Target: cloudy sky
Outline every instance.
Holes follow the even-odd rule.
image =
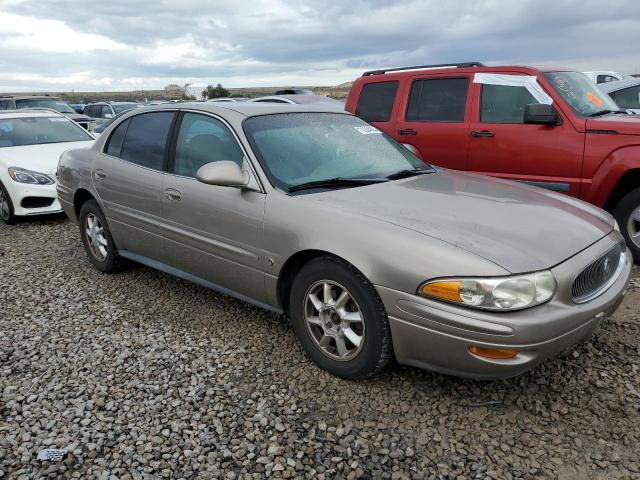
[[[227,87],[293,85],[333,85],[354,79],[366,69],[387,66],[476,60],[494,64],[560,64],[579,69],[619,70],[625,73],[640,73],[640,0],[399,0],[296,0],[219,1],[215,0],[0,0],[0,91],[75,90],[105,91],[161,88],[169,83],[220,82]]]

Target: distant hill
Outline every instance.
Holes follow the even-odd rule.
[[[127,92],[30,92],[36,95],[40,95],[47,94],[53,96],[57,96],[62,98],[70,103],[87,103],[101,101],[139,101],[162,100],[177,99],[174,93],[169,93],[164,90],[136,90]],[[346,98],[353,82],[346,82],[335,86],[300,86],[311,90],[318,95],[323,95],[338,99],[342,99]],[[253,98],[261,96],[272,95],[276,90],[291,87],[291,85],[285,86],[261,87],[231,88],[228,89],[233,96],[244,96]],[[29,93],[19,92],[22,96]]]

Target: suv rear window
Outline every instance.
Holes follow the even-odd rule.
[[[468,78],[442,78],[440,79],[427,79],[414,81],[411,87],[406,114],[406,121],[441,122],[463,122],[468,88]]]
[[[363,86],[356,108],[356,115],[364,120],[368,122],[385,122],[390,120],[391,114],[399,83],[398,81],[389,81],[385,82],[368,83]]]

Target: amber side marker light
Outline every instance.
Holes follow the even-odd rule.
[[[476,356],[492,359],[508,359],[516,357],[518,353],[518,351],[507,349],[498,349],[481,347],[474,345],[469,348],[469,351]]]

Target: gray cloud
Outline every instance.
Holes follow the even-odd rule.
[[[327,84],[350,80],[364,69],[399,65],[478,60],[490,63],[561,64],[580,69],[616,69],[630,74],[640,70],[637,47],[640,43],[640,3],[636,0],[611,0],[606,3],[588,0],[548,0],[402,1],[305,1],[259,0],[250,3],[202,0],[148,1],[115,0],[90,3],[73,0],[5,0],[0,6],[0,14],[12,15],[11,21],[26,21],[26,32],[0,31],[0,89],[17,88],[98,89],[158,88],[172,81],[220,82],[229,86],[281,84]],[[62,24],[72,48],[67,49],[64,42],[51,46],[39,37],[19,39],[32,28],[51,28]],[[62,23],[41,24],[43,20],[55,20]]]

